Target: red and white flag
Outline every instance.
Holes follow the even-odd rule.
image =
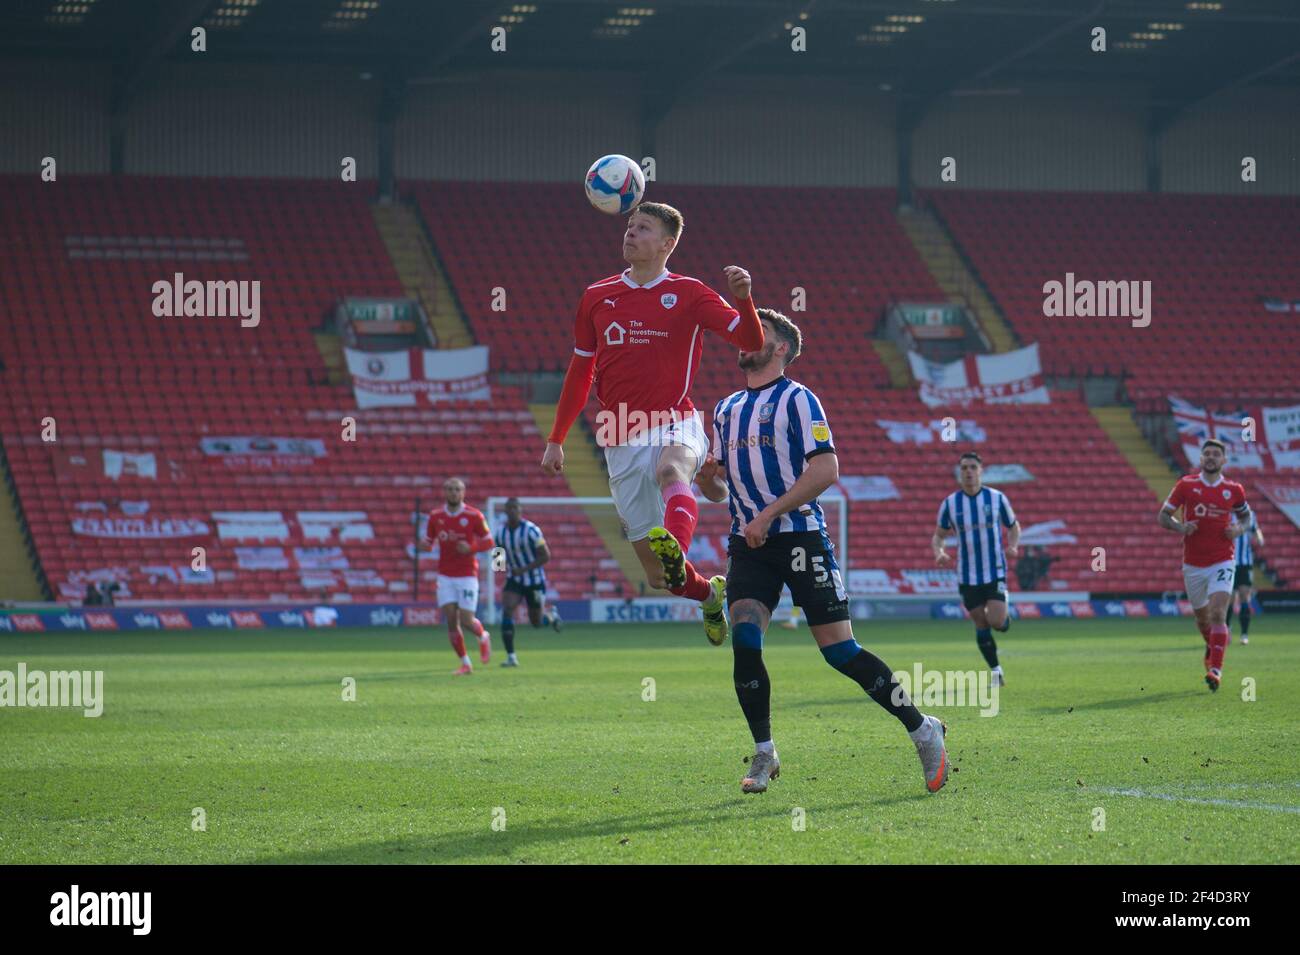
[[[947,364],[928,361],[915,352],[909,352],[908,357],[913,375],[920,385],[919,398],[929,406],[966,405],[977,402],[988,403],[1050,403],[1050,396],[1043,382],[1037,343],[1006,354],[982,355],[968,355],[964,359]]]
[[[1167,396],[1171,411],[1186,458],[1193,467],[1199,467],[1202,444],[1211,438],[1221,441],[1228,449],[1229,456],[1228,467],[1252,469],[1300,469],[1300,406],[1278,407],[1249,407],[1230,413],[1210,411],[1174,396]],[[1254,440],[1246,441],[1247,426],[1253,422]]]
[[[1286,516],[1296,527],[1300,529],[1300,484],[1291,483],[1285,484],[1276,482],[1254,481],[1255,487]]]
[[[488,348],[482,345],[464,349],[434,350],[414,349],[390,352],[367,352],[345,348],[347,362],[359,408],[426,405],[445,400],[488,400],[491,395],[488,380]]]

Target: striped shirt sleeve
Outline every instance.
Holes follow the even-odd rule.
[[[714,459],[725,467],[725,457],[723,451],[723,443],[719,416],[726,399],[715,406],[712,419],[712,427],[713,435],[711,452]]]
[[[999,493],[1000,505],[1000,516],[1004,526],[1010,528],[1016,523],[1016,516],[1011,506],[1009,499],[1005,494]]]
[[[941,503],[937,517],[937,525],[945,530],[951,530],[953,526],[949,516],[949,502],[946,497]]]
[[[821,453],[834,452],[833,438],[823,410],[816,396],[808,389],[800,387],[790,399],[791,411],[789,417],[790,427],[797,442],[804,450],[804,454],[806,461]]]

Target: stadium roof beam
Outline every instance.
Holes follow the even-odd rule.
[[[419,66],[420,75],[411,79],[426,80],[431,79],[450,63],[459,52],[469,46],[473,41],[485,39],[491,27],[498,24],[500,16],[505,13],[511,4],[504,2],[490,5],[484,15],[437,51]]]
[[[1108,0],[1098,0],[1095,6],[1086,13],[1075,16],[1024,46],[1004,56],[970,76],[954,84],[947,92],[967,84],[987,79],[1007,66],[1037,51],[1066,33],[1095,21],[1105,10]]]
[[[1212,98],[1227,91],[1250,83],[1257,79],[1278,71],[1291,64],[1300,61],[1300,50],[1296,50],[1267,66],[1253,70],[1248,73],[1210,88],[1178,102],[1166,105],[1155,110],[1152,119],[1152,126],[1157,133],[1167,129],[1173,121],[1184,113]]]
[[[189,0],[173,5],[169,16],[165,16],[157,30],[139,47],[137,52],[114,64],[109,99],[109,171],[116,175],[124,171],[126,125],[125,114],[132,96],[151,68],[165,55],[198,23],[215,0]]]
[[[1095,6],[1081,15],[1077,10],[1055,10],[1052,15],[1058,18],[1064,16],[1069,19],[1017,49],[999,56],[994,62],[963,78],[944,82],[938,90],[899,96],[898,132],[908,134],[918,126],[933,104],[945,95],[951,94],[971,83],[986,79],[1013,63],[1035,52],[1070,31],[1095,20],[1105,9],[1108,0],[1097,0]],[[1000,15],[991,8],[966,8],[963,13],[982,15]],[[944,15],[954,11],[944,10]],[[1001,11],[1006,15],[1013,11]]]
[[[720,55],[711,56],[701,65],[701,56],[693,51],[679,58],[676,69],[663,69],[661,75],[671,75],[672,79],[660,85],[646,82],[642,84],[641,109],[641,146],[645,155],[653,155],[656,128],[683,93],[706,76],[716,72],[757,46],[765,42],[782,29],[787,22],[800,22],[808,17],[819,4],[821,0],[805,0],[803,4],[785,3],[771,7],[775,11],[780,10],[780,15],[767,19],[737,42],[728,45]]]
[[[113,91],[114,101],[124,105],[140,84],[151,67],[174,48],[179,41],[196,25],[201,21],[207,10],[217,0],[190,0],[163,7],[167,12],[158,28],[133,56],[119,63]]]

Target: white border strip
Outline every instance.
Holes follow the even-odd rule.
[[[1300,814],[1300,806],[1263,803],[1253,801],[1185,796],[1166,793],[1151,792],[1134,788],[1125,789],[1117,788],[1100,788],[1093,791],[1105,794],[1180,802],[1237,808],[1260,809],[1295,814]]]

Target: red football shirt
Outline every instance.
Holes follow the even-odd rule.
[[[475,577],[479,573],[476,552],[486,549],[483,545],[485,536],[490,547],[491,537],[485,515],[467,504],[454,514],[449,513],[445,507],[430,511],[425,534],[426,541],[439,544],[438,574],[451,577]],[[463,554],[458,552],[456,545],[461,540],[475,549],[469,553]]]
[[[628,412],[680,412],[687,416],[695,409],[688,394],[702,355],[702,330],[730,337],[740,323],[739,312],[699,280],[666,271],[643,287],[633,283],[629,270],[591,285],[581,299],[575,322],[575,354],[595,358],[596,394],[602,408],[616,412],[622,403]]]
[[[1206,482],[1199,473],[1180,478],[1163,506],[1169,510],[1183,509],[1183,520],[1196,522],[1196,531],[1184,537],[1184,563],[1196,567],[1207,567],[1222,562],[1234,560],[1234,542],[1225,535],[1234,511],[1244,522],[1250,518],[1243,485],[1222,477],[1213,484]]]

